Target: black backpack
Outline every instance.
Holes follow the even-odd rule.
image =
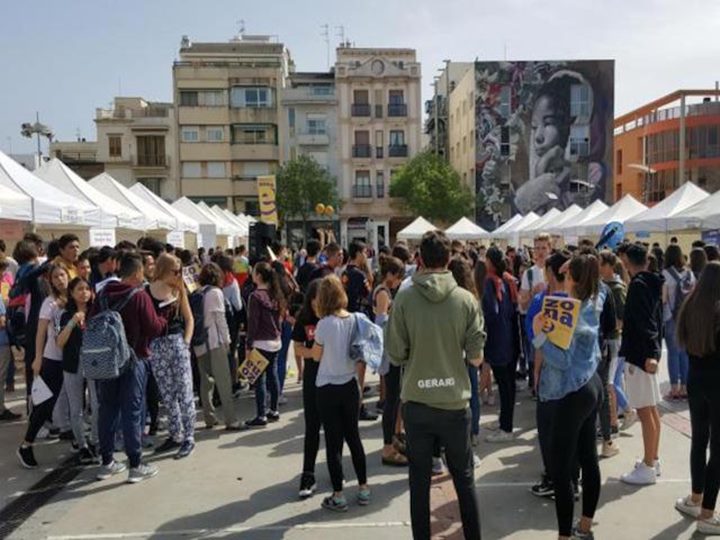
[[[192,293],[189,298],[190,305],[194,321],[194,328],[191,343],[192,347],[206,345],[208,340],[208,332],[204,322],[204,299],[206,292],[211,288],[208,286],[204,286]]]

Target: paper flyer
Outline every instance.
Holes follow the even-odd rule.
[[[546,296],[543,301],[542,311],[545,323],[543,330],[550,342],[563,349],[568,349],[570,345],[577,323],[580,311],[581,301],[576,299],[564,297]]]

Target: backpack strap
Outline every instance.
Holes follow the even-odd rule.
[[[124,309],[131,299],[138,293],[145,288],[141,286],[134,289],[129,293],[127,297],[117,303],[111,310],[119,312]]]

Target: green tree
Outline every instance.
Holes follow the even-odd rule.
[[[400,198],[404,207],[413,214],[440,222],[451,223],[464,216],[471,215],[473,208],[474,198],[468,187],[462,183],[460,176],[445,160],[437,156],[431,151],[425,151],[415,156],[392,177],[390,185],[390,196]]]
[[[303,223],[303,238],[305,237],[306,221],[315,212],[315,208],[318,203],[332,206],[337,213],[339,202],[336,190],[336,182],[334,177],[330,175],[327,169],[319,164],[314,158],[302,154],[282,165],[276,174],[276,200],[279,223],[284,227],[289,219],[300,218]]]

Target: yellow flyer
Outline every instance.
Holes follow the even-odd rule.
[[[250,384],[254,384],[263,373],[269,364],[268,360],[256,349],[252,349],[245,360],[240,367],[239,370],[240,375],[246,379]]]
[[[564,297],[546,296],[543,301],[542,311],[544,316],[545,323],[543,330],[550,342],[563,349],[568,349],[572,340],[573,335],[578,322],[581,304],[580,300]]]

